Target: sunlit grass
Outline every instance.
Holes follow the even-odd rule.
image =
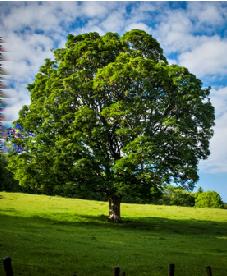
[[[89,217],[107,216],[108,212],[108,202],[103,202],[88,200],[64,198],[57,196],[34,195],[19,193],[9,193],[1,192],[0,196],[3,200],[0,201],[0,211],[2,214],[13,215],[13,216],[17,215],[25,217],[38,216],[49,218],[53,218],[57,220],[68,221],[77,221],[83,219],[83,221],[92,220]],[[177,219],[191,219],[207,221],[220,221],[227,222],[227,217],[226,210],[222,209],[181,207],[175,206],[168,206],[145,204],[133,204],[121,203],[121,213],[124,218],[131,218],[139,217],[137,218],[155,217]]]
[[[208,264],[213,268],[214,276],[222,276],[227,275],[227,210],[221,209],[200,209],[183,207],[134,204],[122,204],[123,223],[116,225],[107,222],[106,217],[108,213],[108,204],[104,202],[35,195],[1,192],[0,197],[0,257],[11,256],[13,260],[13,264],[16,275],[72,275],[76,271],[78,276],[84,275],[112,275],[113,267],[119,265],[129,275],[137,276],[144,275],[150,275],[161,276],[168,275],[167,270],[169,263],[176,263],[176,276],[199,276],[206,275],[205,268]],[[0,268],[0,275],[4,274]]]

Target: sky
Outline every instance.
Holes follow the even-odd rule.
[[[30,104],[30,97],[26,88],[27,84],[33,82],[35,75],[46,58],[53,58],[52,50],[64,46],[68,33],[77,34],[95,31],[102,35],[108,32],[116,32],[122,34],[131,29],[143,29],[159,41],[170,64],[176,64],[187,67],[191,73],[195,74],[203,83],[203,87],[211,87],[211,101],[215,109],[215,119],[214,135],[210,142],[210,149],[211,153],[208,159],[199,163],[199,173],[200,179],[196,186],[200,186],[205,190],[215,190],[220,193],[223,200],[227,203],[227,2],[167,2],[163,1],[159,2],[136,2],[106,1],[96,2],[13,2],[9,2],[0,2],[0,36],[4,37],[6,43],[4,45],[7,51],[6,56],[7,60],[3,62],[4,69],[6,69],[8,74],[5,81],[7,97],[5,101],[7,105],[4,111],[5,119],[5,124],[9,124],[18,117],[18,112],[24,104]]]

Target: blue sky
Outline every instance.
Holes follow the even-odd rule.
[[[18,112],[24,104],[30,104],[30,98],[25,86],[32,82],[37,71],[46,57],[52,57],[51,48],[63,47],[68,33],[76,34],[94,31],[103,34],[110,31],[122,34],[129,29],[144,29],[159,41],[169,62],[185,66],[194,74],[202,80],[204,87],[211,86],[211,100],[216,110],[216,124],[214,128],[215,133],[210,145],[211,155],[206,161],[201,161],[199,168],[200,181],[197,186],[202,186],[205,190],[210,189],[218,191],[227,203],[227,2],[153,2],[122,2],[118,1],[112,2],[84,2],[0,2],[0,35],[6,39],[7,56],[8,60],[3,63],[9,74],[6,81],[8,84],[5,114],[6,124],[17,118]]]

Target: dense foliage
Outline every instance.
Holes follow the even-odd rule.
[[[120,202],[123,197],[129,195],[148,198],[153,194],[158,194],[163,185],[170,182],[192,188],[198,179],[197,170],[198,160],[207,158],[209,154],[209,140],[213,133],[212,128],[214,121],[214,110],[209,100],[209,89],[203,89],[201,82],[185,68],[175,65],[169,65],[158,42],[151,35],[139,30],[133,30],[126,33],[122,37],[114,33],[108,33],[102,36],[96,33],[69,35],[65,47],[54,51],[54,61],[46,60],[35,78],[34,82],[28,86],[31,96],[31,105],[22,107],[17,123],[21,125],[21,137],[13,141],[23,148],[23,153],[11,155],[9,167],[22,186],[27,186],[36,191],[51,194],[59,194],[91,197],[96,196],[108,198],[110,202],[110,213],[118,220],[120,216]]]
[[[215,191],[206,191],[205,193],[201,187],[198,188],[197,192],[190,191],[183,188],[184,187],[179,187],[171,185],[167,185],[163,190],[162,195],[161,193],[160,198],[158,198],[152,203],[156,203],[165,205],[169,205],[184,206],[193,207],[214,208],[222,208],[224,207],[223,202],[220,195]]]
[[[165,205],[169,205],[186,206],[194,206],[195,204],[195,197],[194,193],[191,192],[186,190],[181,187],[175,187],[171,185],[168,185],[165,189],[162,195],[161,200],[160,202]]]
[[[223,208],[224,206],[223,202],[220,196],[217,192],[213,191],[206,191],[208,192],[197,193],[196,196],[195,201],[195,205],[196,207],[205,208]]]

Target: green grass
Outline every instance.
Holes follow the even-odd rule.
[[[112,271],[114,266],[119,266],[129,275],[148,275],[161,276],[168,275],[168,263],[176,263],[176,276],[206,276],[205,266],[211,265],[214,276],[227,276],[227,209],[201,209],[181,207],[132,204],[122,204],[122,211],[123,223],[116,225],[107,222],[108,204],[103,202],[34,195],[0,192],[0,257],[12,256],[15,275],[72,275],[75,271],[78,276],[103,275],[113,275]],[[4,275],[1,265],[0,275]]]

